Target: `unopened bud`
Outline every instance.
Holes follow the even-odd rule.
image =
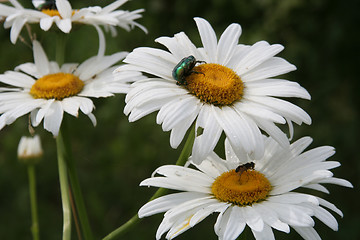
[[[38,163],[43,154],[40,138],[37,134],[33,137],[27,137],[23,136],[20,141],[18,146],[18,150],[17,152],[19,160],[25,163],[33,164]]]

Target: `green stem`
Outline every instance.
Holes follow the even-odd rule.
[[[66,43],[66,34],[62,33],[56,34],[56,61],[58,64],[60,68],[63,63],[64,63],[64,59]]]
[[[37,208],[36,186],[36,176],[35,167],[33,164],[29,164],[31,165],[28,165],[28,172],[29,184],[30,198],[30,202],[32,219],[32,223],[31,230],[33,238],[33,240],[38,240],[40,239],[39,234],[39,226]]]
[[[69,177],[72,189],[74,199],[76,208],[78,213],[79,219],[83,234],[85,240],[92,240],[93,237],[86,209],[81,190],[77,172],[75,166],[75,162],[71,154],[70,145],[70,139],[67,134],[66,127],[66,121],[63,120],[61,130],[62,128],[62,138],[66,155],[66,162],[68,170]]]
[[[71,152],[70,144],[66,129],[66,119],[63,119],[61,129],[57,138],[57,140],[61,146],[63,155],[64,163],[65,168],[68,172],[69,177],[74,198],[75,204],[79,218],[80,223],[85,240],[91,240],[93,239],[91,230],[83,198],[81,191],[77,173],[74,160],[72,157]],[[56,61],[60,67],[64,62],[64,58],[66,43],[66,34],[61,33],[57,34],[56,45]],[[77,218],[74,219],[77,221]],[[76,214],[74,211],[74,215]]]
[[[138,214],[135,214],[133,217],[121,226],[102,239],[105,240],[111,240],[119,238],[121,236],[127,232],[142,220],[138,217]],[[195,124],[194,124],[189,134],[183,149],[176,163],[176,165],[183,166],[191,155],[193,145],[195,137]],[[168,190],[168,189],[163,188],[159,188],[155,193],[149,200],[150,201],[151,201],[157,198],[166,194]]]
[[[71,238],[71,209],[69,197],[69,187],[68,180],[66,163],[65,158],[66,154],[65,149],[63,138],[61,131],[60,131],[58,136],[56,139],[57,147],[58,163],[59,171],[60,185],[62,202],[63,214],[63,240],[70,240]]]

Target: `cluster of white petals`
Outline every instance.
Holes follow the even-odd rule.
[[[198,165],[190,160],[195,169],[172,165],[163,166],[154,171],[154,175],[159,174],[141,182],[140,186],[152,186],[176,190],[181,192],[160,197],[144,205],[139,211],[139,217],[144,217],[159,213],[165,212],[164,217],[156,233],[156,239],[160,239],[166,231],[166,239],[172,239],[200,222],[213,213],[219,213],[214,229],[219,238],[225,240],[234,240],[241,234],[246,226],[250,227],[255,239],[275,239],[272,228],[289,234],[291,227],[305,239],[321,239],[314,227],[315,223],[314,216],[334,231],[338,230],[338,224],[335,218],[327,209],[331,210],[339,215],[343,216],[342,212],[333,204],[312,194],[297,192],[299,188],[313,189],[325,193],[330,193],[322,184],[334,184],[347,187],[352,187],[351,183],[346,180],[333,177],[331,169],[340,166],[339,162],[325,160],[335,153],[334,148],[329,146],[323,146],[303,152],[313,140],[309,137],[304,137],[293,143],[285,149],[269,136],[265,141],[265,153],[264,157],[255,161],[255,170],[260,172],[270,181],[272,189],[265,200],[244,206],[239,206],[231,203],[219,201],[213,194],[211,188],[216,178],[240,165],[251,160],[245,151],[240,159],[235,153],[228,140],[225,141],[226,155],[226,160],[221,159],[214,152]]]
[[[125,93],[129,90],[129,85],[120,80],[127,79],[138,79],[142,74],[135,72],[127,72],[122,74],[116,81],[111,73],[119,66],[113,66],[126,56],[128,52],[120,52],[107,56],[98,55],[90,58],[80,64],[74,63],[65,63],[60,67],[55,61],[49,61],[42,47],[38,41],[33,41],[34,62],[21,64],[15,68],[15,71],[8,71],[0,75],[0,82],[11,86],[0,88],[0,129],[12,123],[18,118],[26,114],[30,113],[32,125],[36,127],[44,120],[44,128],[49,131],[55,136],[57,136],[63,117],[64,112],[77,117],[79,110],[88,116],[95,126],[96,120],[92,112],[95,106],[89,97],[109,97],[116,93]],[[51,99],[35,98],[30,94],[30,90],[36,80],[44,76],[55,73],[70,73],[80,78],[84,83],[83,89],[77,95],[68,97],[61,100]]]
[[[72,24],[83,24],[97,26],[103,26],[111,31],[116,36],[116,27],[120,27],[129,30],[135,26],[139,27],[145,32],[147,32],[146,28],[134,21],[142,17],[141,13],[145,10],[139,9],[134,11],[120,10],[116,10],[129,0],[117,0],[105,7],[94,6],[74,10],[68,0],[56,0],[55,2],[58,15],[52,16],[45,13],[39,10],[25,8],[16,0],[10,0],[11,6],[4,4],[0,4],[0,17],[5,18],[4,27],[7,28],[11,28],[10,37],[11,42],[15,44],[22,29],[26,23],[35,24],[39,24],[42,30],[47,31],[55,24],[63,33],[69,33],[72,28]]]
[[[271,136],[284,147],[289,146],[289,140],[286,134],[275,124],[289,124],[291,136],[293,131],[292,122],[311,124],[311,117],[299,107],[281,98],[293,97],[310,99],[309,93],[297,83],[274,77],[294,70],[297,68],[282,58],[274,56],[284,49],[283,45],[275,44],[271,45],[263,40],[250,46],[237,43],[242,31],[240,25],[234,24],[229,25],[218,40],[212,27],[205,19],[195,18],[203,46],[198,48],[192,43],[185,33],[181,32],[172,37],[161,37],[155,40],[166,47],[170,51],[145,47],[138,48],[129,54],[124,61],[127,64],[116,71],[121,72],[127,69],[139,71],[152,75],[153,77],[142,79],[133,83],[130,91],[127,95],[124,113],[129,116],[129,121],[133,122],[155,111],[159,111],[157,115],[157,123],[162,125],[163,131],[171,131],[170,143],[173,148],[177,148],[183,139],[190,126],[195,122],[196,129],[203,129],[201,134],[197,132],[192,152],[194,161],[198,163],[213,151],[223,131],[236,152],[244,150],[256,159],[262,157],[264,150],[264,145],[261,130]],[[232,69],[241,79],[244,85],[244,93],[242,99],[234,102],[230,105],[221,106],[205,103],[182,86],[178,85],[172,75],[173,69],[180,60],[192,54],[197,60],[218,64]]]

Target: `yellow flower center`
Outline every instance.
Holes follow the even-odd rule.
[[[232,203],[239,206],[248,205],[266,199],[271,189],[271,185],[267,178],[261,173],[255,170],[248,170],[241,173],[237,173],[234,169],[224,173],[215,179],[211,189],[214,196],[219,200],[223,202],[227,202]]]
[[[244,85],[242,81],[238,75],[234,71],[227,67],[217,64],[209,63],[211,64],[202,64],[193,68],[192,70],[194,73],[190,74],[186,79],[187,84],[185,86],[189,91],[200,99],[204,102],[213,104],[219,106],[229,105],[233,103],[233,102],[242,98],[244,91]]]
[[[84,82],[74,75],[69,73],[56,73],[52,74],[46,75],[36,81],[31,88],[30,93],[34,98],[38,98],[51,99],[61,100],[64,98],[78,94],[83,88]]]
[[[57,11],[59,10],[53,9],[44,9],[40,11],[52,17],[57,16],[61,18],[62,18],[59,12]],[[76,10],[73,10],[72,12],[72,16],[75,14]]]

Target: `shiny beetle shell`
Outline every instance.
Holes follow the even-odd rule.
[[[55,0],[32,0],[32,2],[35,8],[41,11],[41,10],[50,9],[56,9],[56,5]]]
[[[204,73],[193,71],[192,69],[195,67],[196,63],[205,62],[203,61],[197,61],[194,56],[190,55],[190,56],[183,58],[174,68],[172,72],[172,77],[176,80],[178,85],[186,85],[186,77],[192,74],[193,73],[199,73],[203,74]]]

